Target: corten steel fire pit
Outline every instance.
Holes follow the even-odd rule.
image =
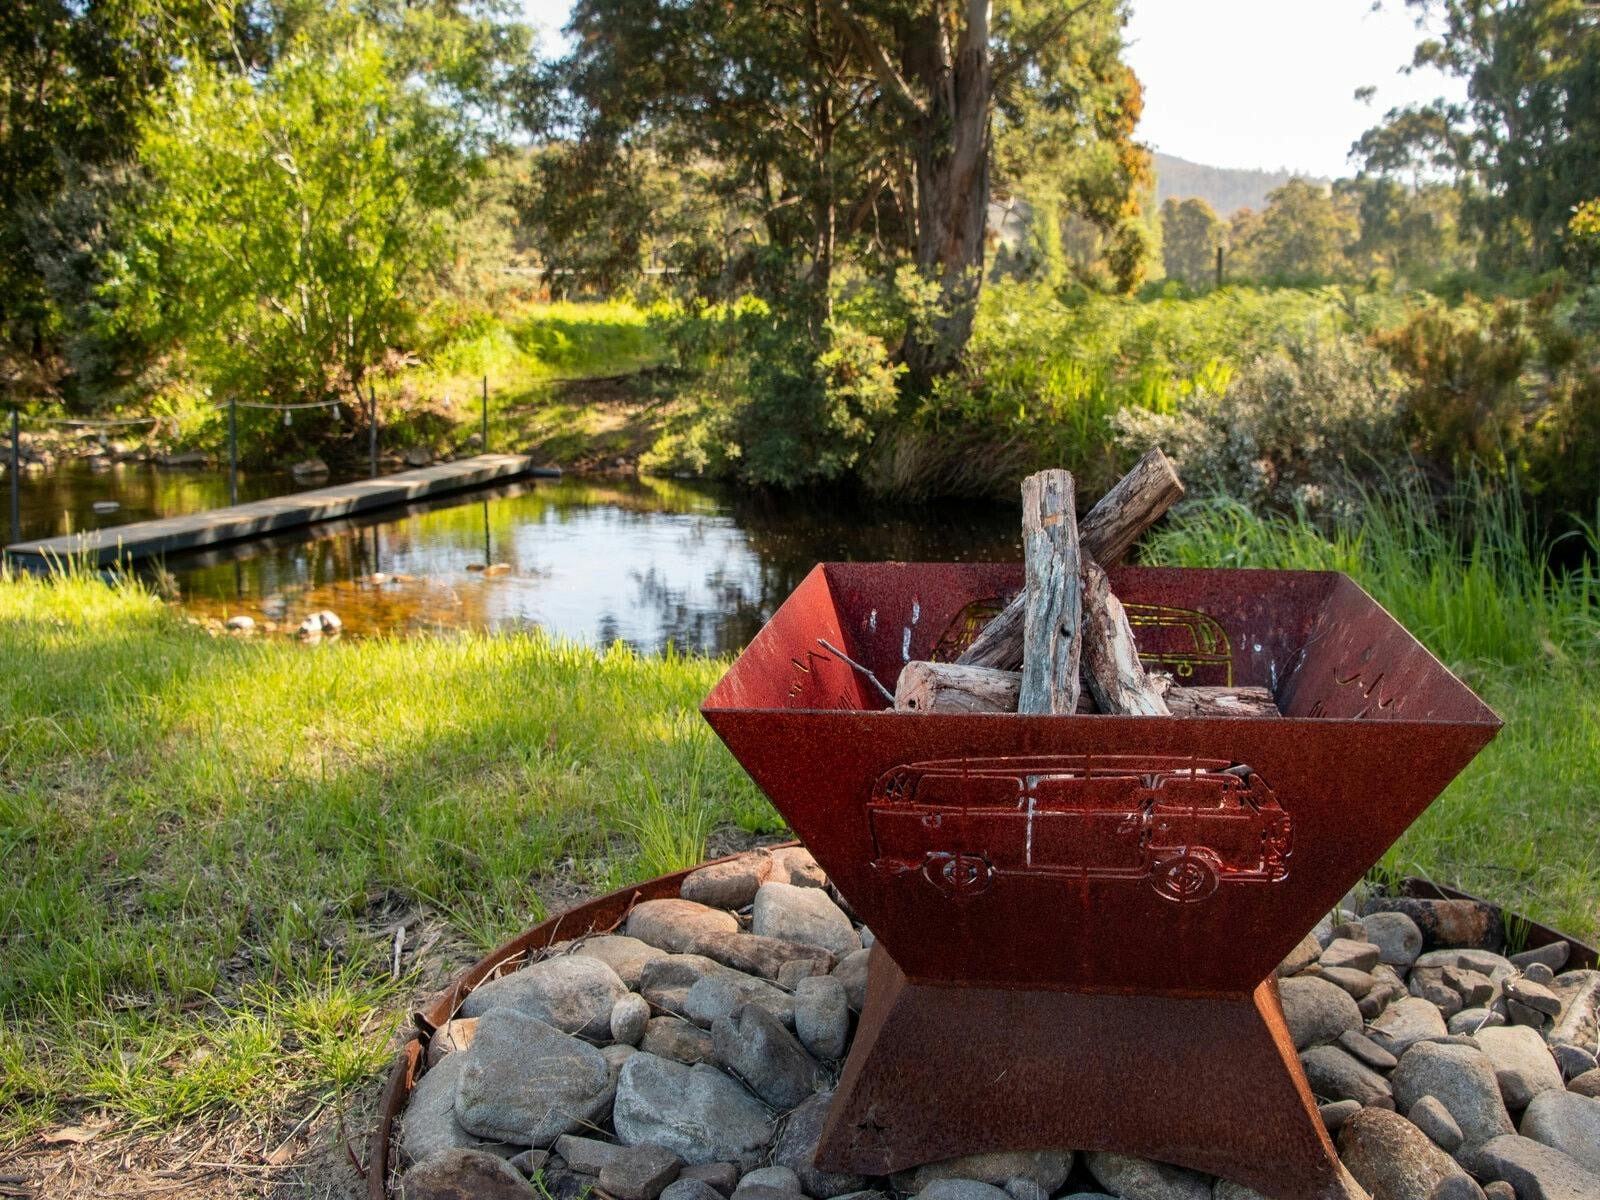
[[[1360,1195],[1337,1161],[1286,1030],[1272,971],[1500,728],[1499,718],[1351,580],[1336,573],[1120,568],[1111,583],[1132,614],[1142,657],[1186,682],[1270,686],[1285,719],[896,713],[824,640],[892,686],[907,659],[955,656],[989,609],[1022,586],[1022,568],[1004,564],[821,564],[807,576],[708,697],[701,711],[875,933],[868,998],[816,1159],[824,1168],[878,1175],[962,1153],[1055,1146],[1122,1151],[1212,1172],[1286,1199]]]

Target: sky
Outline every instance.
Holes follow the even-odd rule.
[[[1382,0],[1382,8],[1373,12],[1373,0],[1132,0],[1127,57],[1145,87],[1145,110],[1137,136],[1155,149],[1204,164],[1228,167],[1291,170],[1327,178],[1351,173],[1349,146],[1391,107],[1443,95],[1460,98],[1462,86],[1434,71],[1400,74],[1420,36],[1412,11],[1399,0]],[[546,48],[559,47],[558,29],[566,22],[571,0],[523,0],[529,18],[544,32]],[[1368,84],[1379,89],[1370,104],[1355,100],[1354,91]]]

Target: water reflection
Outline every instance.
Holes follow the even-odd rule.
[[[353,635],[394,635],[459,629],[502,630],[537,625],[567,637],[602,644],[620,640],[652,653],[670,644],[686,650],[721,652],[741,648],[817,561],[832,559],[1018,560],[1016,512],[971,503],[894,508],[854,500],[755,496],[704,485],[657,479],[617,481],[566,479],[509,485],[464,499],[450,498],[169,561],[165,569],[185,609],[212,619],[242,614],[292,630],[310,612],[331,608]],[[509,569],[499,574],[472,569],[502,563]]]

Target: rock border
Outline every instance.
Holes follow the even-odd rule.
[[[708,866],[743,859],[748,851],[700,863],[695,867],[620,889],[576,906],[506,942],[456,977],[432,1002],[414,1015],[420,1030],[440,1028],[456,1014],[472,991],[487,981],[513,972],[554,943],[619,929],[634,906],[645,901],[678,898],[684,878]],[[395,1137],[397,1121],[407,1105],[425,1057],[421,1032],[411,1037],[399,1051],[381,1096],[379,1125],[369,1139],[366,1172],[368,1200],[393,1200],[397,1193],[392,1186],[398,1179]],[[1569,947],[1568,968],[1600,966],[1597,949],[1550,928],[1509,913],[1520,926],[1530,950],[1560,942]],[[1412,877],[1403,881],[1392,896],[1431,900],[1462,900],[1501,915],[1503,910],[1470,894]],[[801,846],[797,840],[763,848],[774,851]]]

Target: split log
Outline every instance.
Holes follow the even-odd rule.
[[[1013,713],[1017,711],[1021,672],[934,662],[912,661],[903,668],[896,690],[896,710],[929,713]],[[1276,718],[1282,716],[1268,689],[1261,687],[1173,687],[1168,676],[1151,673],[1149,677],[1174,716]],[[1077,714],[1094,714],[1099,710],[1087,689],[1080,694]]]
[[[1158,447],[1149,451],[1088,513],[1081,524],[1079,541],[1083,552],[1105,566],[1116,564],[1140,535],[1183,495],[1184,489],[1171,462]],[[1020,594],[986,626],[956,661],[961,664],[1015,670],[1023,663],[1024,594]]]
[[[1025,568],[1023,657],[1018,711],[1025,714],[1070,714],[1075,711],[1080,691],[1083,608],[1083,586],[1073,478],[1069,471],[1051,468],[1028,477],[1022,484],[1022,521]]]
[[[1082,660],[1084,681],[1101,713],[1124,715],[1168,716],[1172,713],[1162,697],[1163,689],[1155,685],[1139,660],[1135,639],[1123,606],[1111,590],[1105,571],[1091,558],[1085,557],[1082,564],[1084,583],[1083,643]]]

